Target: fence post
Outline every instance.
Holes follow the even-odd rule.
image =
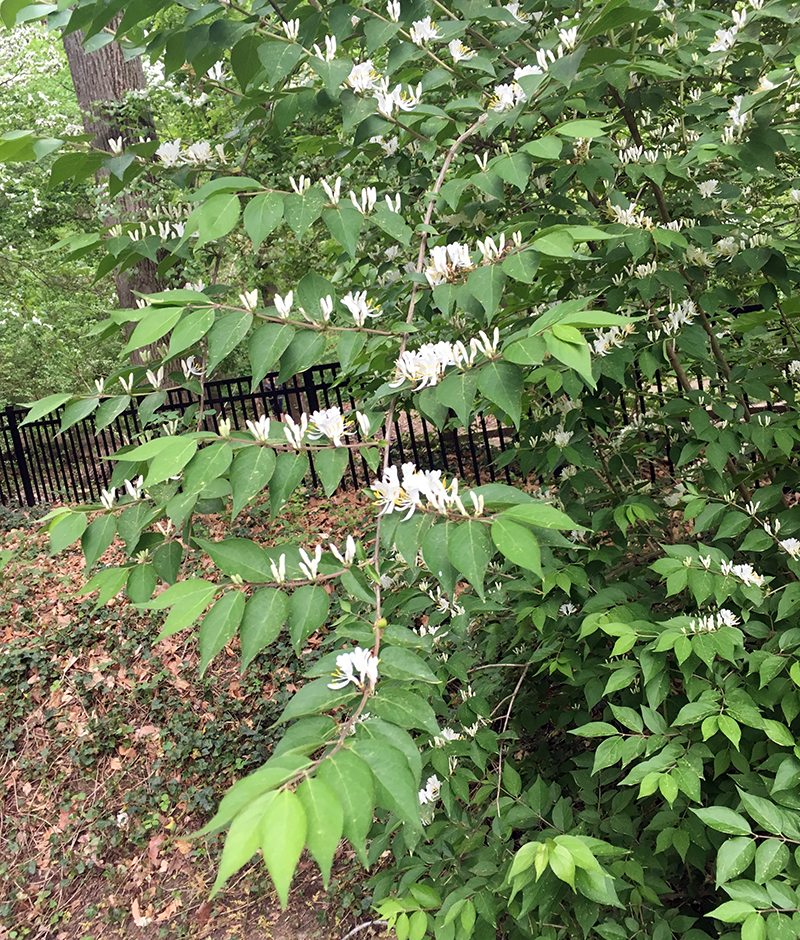
[[[27,505],[32,507],[36,504],[30,475],[21,438],[19,431],[13,406],[9,405],[6,409],[6,414],[14,451],[15,459],[25,496]]]

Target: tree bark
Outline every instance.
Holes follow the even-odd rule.
[[[155,137],[154,123],[147,117],[140,118],[135,126],[128,125],[114,117],[114,106],[121,103],[126,91],[147,88],[143,67],[139,57],[125,61],[122,50],[116,42],[112,42],[95,51],[88,53],[83,49],[83,31],[77,31],[64,35],[63,42],[78,103],[82,111],[84,130],[95,135],[93,143],[96,148],[110,152],[109,139],[122,137],[124,143],[135,142],[140,136]],[[142,293],[153,293],[162,289],[164,285],[157,276],[157,265],[148,259],[143,259],[125,272],[116,272],[114,276],[119,305],[122,309],[136,307],[135,291]],[[105,222],[110,225],[120,221],[141,221],[145,204],[127,192],[117,197],[115,205]],[[121,13],[108,25],[111,30],[115,30],[121,19]],[[143,362],[138,349],[133,356],[135,362]],[[111,106],[104,109],[104,102]]]

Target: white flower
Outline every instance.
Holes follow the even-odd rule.
[[[352,682],[359,690],[363,690],[367,681],[370,689],[374,689],[378,676],[378,666],[379,660],[369,650],[357,647],[352,651],[338,655],[336,661],[336,670],[333,674],[335,681],[328,684],[328,688],[337,690],[345,687]]]
[[[511,83],[497,85],[493,96],[490,96],[489,103],[489,108],[497,112],[502,112],[509,111],[519,103],[527,100],[525,93],[520,85],[516,81]]]
[[[366,187],[361,189],[361,200],[360,204],[355,194],[351,189],[350,194],[351,202],[356,209],[364,215],[367,215],[374,208],[377,198],[376,187]]]
[[[132,373],[130,373],[127,379],[121,376],[119,377],[119,381],[122,386],[124,392],[129,395],[132,394],[134,377]]]
[[[284,433],[290,445],[293,449],[300,450],[303,438],[309,426],[309,420],[307,414],[305,412],[301,416],[300,423],[296,424],[290,414],[284,415]]]
[[[444,376],[446,367],[455,364],[452,344],[444,341],[436,343],[425,343],[417,351],[408,350],[404,351],[395,363],[395,379],[390,383],[391,387],[399,387],[405,380],[418,383],[414,390],[418,391],[424,388],[436,385]]]
[[[572,614],[577,613],[579,608],[575,605],[570,602],[566,602],[560,606],[558,612],[560,616],[568,616]]]
[[[477,241],[477,246],[482,254],[484,263],[492,263],[496,260],[503,254],[505,247],[505,235],[501,234],[497,243],[490,237],[486,237],[483,241]]]
[[[298,550],[302,559],[300,563],[300,568],[309,580],[314,580],[317,578],[318,568],[322,555],[322,545],[318,544],[315,549],[313,559],[302,547]]]
[[[327,295],[326,297],[320,299],[320,308],[322,315],[323,321],[328,322],[331,317],[333,309],[333,303],[331,295]]]
[[[741,564],[732,566],[731,572],[748,586],[762,587],[764,580],[764,576],[756,573],[750,564]]]
[[[231,428],[231,418],[225,419],[219,419],[218,424],[218,433],[220,437],[226,438],[230,438]]]
[[[448,44],[448,48],[452,57],[455,62],[466,61],[476,56],[477,52],[466,47],[462,41],[455,39]]]
[[[341,177],[337,177],[333,188],[332,189],[327,180],[323,178],[320,182],[331,203],[336,207],[339,203],[341,191]]]
[[[355,558],[356,548],[356,544],[352,536],[348,534],[346,541],[346,546],[344,555],[342,555],[339,549],[333,543],[329,543],[329,548],[340,563],[347,567],[351,566]]]
[[[346,81],[349,86],[355,91],[359,93],[375,89],[377,81],[381,78],[374,68],[373,60],[367,60],[362,63],[358,63],[354,65]]]
[[[116,819],[116,824],[118,828],[122,828],[128,823],[129,817],[128,813],[124,809],[117,814]]]
[[[296,40],[299,32],[299,27],[300,23],[298,18],[284,22],[282,24],[286,37],[291,40]]]
[[[367,317],[374,318],[381,315],[382,311],[380,307],[372,301],[367,301],[366,290],[359,293],[348,292],[346,296],[342,298],[342,304],[347,307],[353,316],[355,323],[359,328],[364,327]]]
[[[747,12],[745,9],[738,11],[735,9],[732,10],[732,18],[734,23],[734,27],[738,30],[744,28],[746,20]]]
[[[529,14],[525,13],[520,10],[521,4],[515,0],[507,4],[502,8],[510,13],[513,18],[518,22],[523,23],[530,21],[531,17]]]
[[[413,463],[408,462],[401,466],[402,481],[395,466],[391,466],[384,471],[383,479],[374,481],[371,488],[376,499],[376,505],[380,506],[380,515],[389,514],[395,510],[402,511],[407,510],[406,519],[410,518],[417,508],[422,508],[422,496],[426,498],[431,508],[445,515],[451,505],[455,505],[463,515],[468,515],[458,495],[458,482],[455,478],[447,488],[441,480],[441,471],[417,471]]]
[[[320,48],[317,44],[314,44],[313,49],[318,58],[323,59],[327,62],[332,61],[335,57],[337,46],[337,41],[335,37],[331,35],[325,35],[325,53],[324,56]]]
[[[438,799],[440,794],[441,782],[436,775],[432,775],[427,779],[425,788],[419,791],[419,799],[421,806],[430,803],[435,803]]]
[[[256,309],[258,305],[258,290],[256,289],[251,291],[246,291],[239,295],[239,298],[245,308],[251,311]]]
[[[334,406],[325,410],[313,412],[308,427],[308,435],[310,440],[318,440],[324,436],[331,440],[336,447],[343,447],[342,436],[351,433],[352,423],[345,421],[338,406]]]
[[[440,736],[435,736],[433,740],[435,747],[444,747],[448,742],[462,740],[462,736],[450,728],[443,728]]]
[[[482,515],[484,511],[484,496],[481,494],[476,495],[475,491],[470,491],[469,495],[474,507],[474,515],[477,517]]]
[[[410,37],[413,42],[418,45],[422,45],[428,41],[441,38],[441,35],[436,24],[429,15],[423,19],[414,22],[410,30]]]
[[[395,100],[401,111],[408,112],[412,112],[420,102],[422,94],[422,85],[420,82],[415,89],[410,84],[407,91],[402,91],[399,84],[395,90]]]
[[[275,294],[273,298],[273,303],[279,315],[282,319],[287,319],[289,318],[293,302],[293,291],[289,291],[285,297],[281,297],[281,295]]]
[[[108,145],[110,150],[112,154],[119,156],[123,153],[123,140],[122,136],[115,138],[110,138],[108,141]]]
[[[398,192],[393,201],[391,196],[387,194],[385,196],[385,200],[387,204],[389,211],[393,213],[399,214],[401,207],[401,196]]]
[[[147,370],[146,377],[155,390],[159,390],[164,378],[164,368],[162,364],[156,374],[151,370]]]
[[[715,178],[699,183],[698,187],[701,197],[705,198],[709,198],[719,192],[719,182]]]
[[[800,540],[793,538],[789,538],[784,540],[780,541],[780,547],[794,558],[800,557]]]
[[[293,176],[290,176],[290,184],[293,191],[297,194],[303,196],[309,189],[311,185],[311,180],[303,175],[301,175],[297,181]]]
[[[719,627],[725,626],[730,627],[734,627],[738,625],[739,621],[739,617],[729,610],[722,608],[717,613],[717,623]]]
[[[395,23],[399,21],[401,9],[399,0],[388,0],[387,7],[387,13],[390,19]]]
[[[736,37],[738,30],[735,25],[728,29],[720,29],[716,31],[714,39],[708,48],[708,52],[725,52],[732,48],[735,43]]]
[[[569,431],[565,431],[563,427],[559,427],[554,434],[553,442],[555,446],[561,449],[568,446],[573,436],[573,432]]]
[[[272,574],[276,582],[280,584],[284,583],[286,579],[286,557],[285,553],[282,553],[279,558],[278,566],[275,564],[274,560],[270,559],[270,566]]]
[[[132,482],[126,478],[124,484],[126,491],[131,498],[136,500],[140,499],[142,494],[143,477],[141,474],[136,480]]]
[[[155,155],[159,158],[162,164],[167,168],[179,165],[184,162],[182,158],[180,145],[181,139],[179,138],[173,141],[162,143],[158,148]]]
[[[560,44],[561,42],[568,50],[574,50],[577,44],[578,36],[578,26],[574,26],[567,29],[559,29],[558,34]]]
[[[214,155],[210,145],[207,141],[201,141],[190,145],[187,149],[187,156],[191,162],[196,164],[205,163],[213,160]]]
[[[684,257],[687,264],[699,267],[705,267],[709,268],[714,266],[714,259],[706,250],[696,246],[691,245],[684,251]]]
[[[247,419],[246,426],[256,440],[264,442],[268,440],[269,436],[271,422],[269,418],[262,414],[259,418],[257,422]]]
[[[102,489],[101,492],[101,503],[105,509],[109,510],[113,509],[114,504],[116,497],[116,488],[112,487],[110,490]]]

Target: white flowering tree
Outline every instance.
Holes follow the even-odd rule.
[[[211,94],[233,98],[240,123],[214,141],[119,142],[110,154],[74,149],[59,159],[79,174],[91,163],[110,169],[112,186],[137,188],[145,174],[158,174],[194,207],[188,217],[98,231],[109,269],[161,251],[165,266],[215,253],[203,282],[143,298],[139,310],[114,313],[112,327],[135,323],[128,347],[161,343],[161,361],[104,377],[83,397],[54,396],[33,407],[29,420],[65,404],[63,426],[93,413],[99,429],[134,402],[151,433],[121,450],[102,505],[58,510],[49,522],[54,552],[80,538],[90,569],[118,534],[129,548],[129,564],[95,572],[85,587],[103,603],[121,591],[144,610],[169,611],[158,639],[196,625],[202,668],[237,636],[244,668],[286,630],[297,651],[320,629],[325,651],[280,717],[287,731],[268,762],[225,795],[204,833],[228,828],[215,891],[259,850],[284,904],[299,856],[306,848],[327,880],[342,837],[372,867],[375,908],[403,940],[480,938],[792,938],[800,936],[800,762],[798,758],[800,561],[798,482],[798,109],[796,9],[782,0],[755,0],[734,10],[647,0],[561,5],[473,0],[322,5],[318,3],[169,3],[170,17],[152,28],[153,4],[130,6],[116,32],[125,49],[163,62],[167,76],[188,63]],[[223,508],[234,518],[252,498],[267,492],[274,516],[314,466],[327,494],[336,490],[353,455],[374,468],[375,527],[367,540],[336,545],[266,547],[235,536],[212,542],[193,533],[195,516]],[[256,384],[272,369],[281,382],[331,357],[359,406],[204,428],[203,382],[244,344]],[[393,417],[403,405],[455,435],[482,416],[513,433],[517,447],[498,458],[513,484],[462,484],[439,471],[392,464]],[[247,259],[288,243],[314,251],[287,289],[257,289]],[[107,5],[83,0],[71,11],[3,0],[6,20],[47,14],[54,29],[76,21],[88,36],[99,35],[110,16]],[[301,119],[316,125],[293,138],[303,173],[247,172],[265,140],[292,137]],[[197,394],[199,406],[178,423],[158,423],[165,376]],[[34,134],[0,138],[0,160],[34,158],[38,141]],[[181,577],[183,559],[206,553],[214,564],[207,578]]]

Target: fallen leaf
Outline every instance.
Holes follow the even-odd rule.
[[[195,916],[195,923],[200,926],[204,926],[209,920],[212,910],[212,903],[207,900],[200,905]]]

